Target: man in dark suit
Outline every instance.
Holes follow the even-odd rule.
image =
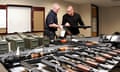
[[[61,27],[60,26],[58,23],[57,14],[60,9],[60,8],[59,4],[55,3],[54,5],[53,3],[53,6],[49,13],[48,14],[46,18],[45,26],[45,30],[44,35],[45,35],[51,39],[49,40],[54,40],[54,39],[56,35],[56,33],[54,33],[58,30],[56,29]]]
[[[67,29],[67,34],[77,35],[81,32],[79,32],[78,24],[82,25],[83,27],[84,25],[84,24],[82,20],[80,15],[78,13],[74,12],[74,10],[72,6],[68,6],[67,11],[67,12],[68,13],[64,14],[62,22],[62,26],[63,24]]]

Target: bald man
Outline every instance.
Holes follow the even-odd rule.
[[[45,27],[45,31],[44,35],[48,36],[50,39],[50,40],[54,40],[54,39],[56,35],[56,33],[54,33],[58,30],[56,29],[61,27],[60,26],[58,23],[57,14],[60,9],[60,8],[59,4],[55,3],[54,5],[53,3],[53,6],[49,13],[48,14],[46,18]]]
[[[68,6],[67,11],[67,13],[63,16],[62,25],[66,26],[69,32],[68,33],[68,34],[77,35],[80,33],[78,27],[77,28],[78,24],[79,24],[83,26],[84,26],[84,24],[82,20],[80,15],[78,13],[74,12],[74,10],[72,6]]]

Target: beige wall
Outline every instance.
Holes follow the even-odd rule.
[[[92,17],[91,12],[91,4],[83,4],[79,6],[79,12],[82,17],[83,20],[85,25],[88,26],[92,25],[91,24],[91,15]],[[85,30],[83,29],[79,29],[81,30],[81,34],[84,34],[86,36],[91,36],[91,29],[90,28]]]
[[[112,33],[117,31],[120,32],[120,7],[102,7],[104,8],[100,8],[100,22],[99,20],[100,24],[99,23],[100,26],[100,33],[103,34],[112,34]]]
[[[90,15],[91,17],[90,12],[91,12],[90,9],[90,4],[77,5],[77,4],[65,2],[60,0],[0,0],[0,4],[8,4],[21,5],[25,5],[36,6],[45,7],[45,18],[51,8],[52,4],[56,2],[60,4],[61,6],[61,8],[58,14],[58,20],[59,18],[58,23],[61,24],[62,22],[62,18],[63,14],[67,13],[66,12],[66,9],[68,5],[73,5],[75,9],[76,12],[80,13],[86,25],[90,25],[91,21],[90,23]],[[90,36],[91,34],[90,30],[84,31],[85,30],[81,30],[82,32],[80,33],[87,35],[85,36]]]

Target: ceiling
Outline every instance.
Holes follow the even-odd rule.
[[[98,6],[102,6],[103,8],[103,6],[106,7],[107,7],[120,6],[120,0],[63,0],[65,1],[79,4],[89,3],[94,4]]]

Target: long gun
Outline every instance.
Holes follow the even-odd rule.
[[[97,70],[95,68],[89,67],[85,65],[81,64],[76,64],[72,62],[65,60],[66,59],[56,57],[56,61],[57,60],[62,63],[70,65],[73,67],[74,67],[80,70],[80,71],[87,72],[96,72]]]
[[[96,67],[100,67],[106,69],[110,69],[107,67],[103,64],[99,64],[99,63],[88,60],[86,61],[78,57],[72,56],[68,54],[65,54],[64,56],[69,58],[77,60],[90,65],[91,66]]]
[[[21,61],[20,64],[28,69],[29,71],[34,72],[43,72],[41,71],[35,67],[35,66],[23,61]]]
[[[115,56],[120,55],[118,53],[111,50],[109,50],[98,48],[100,49],[96,48],[92,48],[93,50],[97,50],[97,51],[109,54],[113,56]]]
[[[116,63],[111,62],[113,61],[107,60],[106,59],[106,58],[99,56],[93,57],[89,55],[83,55],[85,56],[95,60],[98,62],[105,63],[106,62],[113,65]],[[76,54],[81,55],[81,53],[79,52],[75,52]],[[86,52],[88,52],[87,50]]]
[[[119,49],[117,50],[112,50],[115,52],[119,54],[120,54],[120,50]]]
[[[117,61],[120,61],[120,59],[113,56],[109,54],[109,52],[104,51],[96,49],[92,49],[93,51],[100,52],[99,55],[104,57],[108,59],[113,59]],[[114,52],[114,54],[115,54],[115,53]]]
[[[48,61],[49,60],[42,59],[41,62],[50,67],[56,69],[60,72],[69,72],[67,71],[58,65],[55,64]]]

